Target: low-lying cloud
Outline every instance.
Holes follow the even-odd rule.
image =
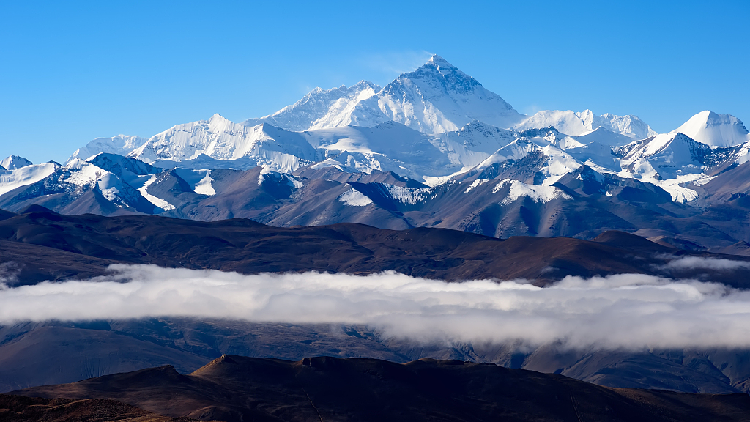
[[[161,268],[149,265],[132,266],[114,265],[115,276],[87,280],[0,289],[0,323],[24,320],[68,320],[111,319],[168,316],[239,319],[260,322],[365,324],[377,328],[386,335],[426,341],[436,340],[501,342],[521,340],[534,345],[557,341],[576,347],[596,346],[617,348],[719,346],[750,347],[750,292],[734,290],[722,285],[695,281],[675,281],[646,275],[631,274],[587,279],[568,277],[552,287],[541,288],[521,282],[472,281],[461,283],[447,283],[391,273],[363,276],[318,273],[242,275],[234,273]]]
[[[750,269],[750,262],[718,258],[689,256],[671,260],[668,264],[664,264],[664,268],[675,270],[698,270],[702,269],[720,271],[729,271],[743,269]]]

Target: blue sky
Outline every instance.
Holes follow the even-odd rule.
[[[592,110],[596,113],[636,114],[658,131],[671,131],[697,112],[707,109],[736,116],[750,124],[750,42],[750,1],[530,1],[330,2],[136,1],[0,1],[0,155],[20,154],[35,162],[63,159],[93,138],[125,134],[147,137],[178,124],[207,118],[216,112],[234,121],[268,114],[294,102],[315,86],[327,88],[366,79],[382,85],[427,60],[431,52],[439,54],[495,92],[524,114],[544,109]]]

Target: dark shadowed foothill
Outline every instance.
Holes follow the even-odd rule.
[[[655,390],[610,389],[556,375],[453,360],[439,361],[428,359],[401,364],[371,359],[306,358],[297,362],[224,355],[190,374],[182,375],[169,366],[101,377],[70,384],[33,388],[13,393],[29,396],[64,398],[117,399],[134,406],[173,417],[185,416],[205,420],[220,420],[235,422],[252,420],[275,421],[429,421],[433,420],[474,421],[506,420],[511,421],[750,421],[750,396],[743,394],[710,395],[677,393]]]
[[[355,274],[368,274],[391,271],[418,277],[455,281],[478,279],[514,280],[525,279],[536,284],[544,285],[570,275],[587,277],[626,273],[650,274],[667,277],[708,279],[741,288],[747,287],[750,280],[750,266],[722,269],[671,268],[665,265],[673,259],[686,256],[725,258],[750,263],[750,258],[683,250],[651,242],[639,236],[615,231],[606,232],[593,239],[514,237],[505,240],[448,229],[418,228],[403,230],[380,229],[360,224],[337,224],[329,226],[285,227],[268,226],[246,219],[233,219],[214,222],[201,222],[157,216],[131,216],[105,217],[94,215],[61,215],[39,206],[32,206],[20,214],[5,213],[0,225],[0,261],[9,285],[32,284],[47,280],[83,279],[105,274],[110,264],[123,263],[239,272],[244,274],[312,271]]]

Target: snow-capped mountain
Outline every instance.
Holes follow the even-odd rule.
[[[4,175],[0,175],[0,194],[4,208],[19,210],[34,202],[63,212],[76,213],[84,213],[89,212],[108,215],[123,212],[160,213],[175,209],[175,205],[152,193],[162,181],[178,176],[180,182],[187,190],[207,197],[214,193],[211,184],[211,170],[198,170],[180,169],[171,171],[156,167],[139,160],[109,153],[98,153],[87,160],[73,159],[63,166],[53,163],[27,166]],[[10,195],[3,195],[12,191]]]
[[[168,165],[176,163],[199,159],[205,156],[218,160],[239,160],[238,167],[248,168],[255,166],[265,166],[273,169],[290,172],[302,165],[317,161],[317,152],[299,133],[286,131],[264,123],[254,126],[250,126],[234,123],[217,114],[206,120],[175,126],[150,138],[142,145],[129,152],[128,156],[152,163],[164,163]]]
[[[537,129],[547,127],[554,127],[560,132],[573,136],[580,136],[585,135],[599,128],[603,128],[612,132],[623,135],[631,139],[643,139],[657,134],[648,125],[636,116],[630,115],[621,116],[609,114],[596,115],[590,110],[585,110],[581,112],[549,110],[551,111],[540,111],[525,119],[514,127],[519,130],[530,129]]]
[[[617,148],[614,153],[621,158],[620,165],[622,169],[619,175],[623,177],[631,177],[660,186],[672,195],[672,200],[679,202],[691,201],[697,198],[697,192],[685,185],[692,183],[704,183],[711,179],[704,174],[711,154],[711,148],[704,144],[700,143],[681,133],[670,133],[658,135]]]
[[[12,155],[0,161],[0,165],[1,169],[8,170],[14,170],[27,166],[34,164],[32,162],[22,157],[14,155]]]
[[[366,81],[362,81],[350,87],[343,86],[326,90],[317,87],[294,104],[286,107],[270,115],[255,119],[249,119],[243,123],[247,126],[254,126],[265,123],[290,131],[304,131],[316,125],[318,121],[328,119],[328,116],[346,113],[360,102],[372,96],[382,88],[377,85]]]
[[[316,122],[311,129],[346,126],[373,126],[388,121],[398,122],[423,133],[434,134],[457,130],[468,123],[476,120],[499,127],[508,127],[520,121],[523,117],[499,96],[483,87],[480,83],[439,56],[434,55],[429,61],[413,72],[403,74],[374,95],[361,101],[351,108],[338,113],[331,113]]]
[[[497,178],[496,171],[491,169],[507,168],[505,162],[520,163],[525,163],[514,170],[516,174],[509,178],[529,185],[546,186],[552,186],[563,176],[581,167],[579,162],[560,148],[561,135],[553,129],[531,130],[518,134],[515,140],[500,148],[476,166],[455,179],[468,181],[467,176],[471,177],[475,174],[492,174],[492,179]]]
[[[35,165],[28,165],[1,173],[0,174],[0,196],[21,187],[33,184],[51,175],[60,165],[53,163],[43,163]]]
[[[434,57],[413,72],[403,74],[382,89],[368,82],[326,90],[316,89],[294,104],[268,116],[238,124],[216,115],[207,120],[175,126],[148,139],[121,136],[94,140],[74,153],[71,159],[85,159],[99,152],[109,152],[129,156],[167,168],[176,167],[198,169],[263,167],[286,172],[325,159],[327,163],[354,171],[387,170],[423,181],[437,177],[443,180],[457,171],[474,167],[517,137],[515,132],[501,128],[515,125],[522,129],[533,126],[546,127],[550,121],[538,119],[517,125],[524,117],[498,96],[439,56]],[[620,132],[632,137],[639,130],[649,133],[650,128],[632,116],[595,116],[589,111],[583,113],[550,112],[548,117],[563,113],[581,126],[562,133],[577,135],[587,134],[600,127],[616,130],[605,143],[611,147],[625,144]],[[397,130],[399,123],[415,131]],[[308,129],[301,135],[288,129]],[[597,138],[600,142],[607,136],[600,132]],[[568,145],[576,144],[569,136]]]
[[[737,118],[728,114],[718,114],[711,111],[702,111],[692,117],[682,125],[672,132],[683,133],[696,141],[711,147],[726,147],[735,146],[750,141],[750,134],[742,122]]]
[[[0,174],[0,207],[18,211],[34,202],[63,213],[145,213],[200,220],[244,217],[271,224],[296,225],[357,222],[395,229],[422,225],[461,229],[494,236],[527,235],[592,237],[606,228],[638,232],[657,237],[683,236],[682,241],[713,248],[730,248],[733,243],[750,241],[750,229],[734,231],[723,222],[745,214],[750,190],[744,182],[750,163],[750,135],[739,118],[702,111],[671,132],[659,135],[636,116],[547,110],[528,117],[517,113],[509,104],[437,55],[424,65],[381,88],[368,82],[328,90],[316,89],[294,104],[266,117],[235,123],[217,115],[201,121],[178,125],[149,138],[121,136],[95,139],[75,152],[63,167],[54,163],[33,165],[15,156],[4,161]],[[736,213],[704,211],[713,206],[740,207]],[[665,228],[686,226],[695,228],[664,234]],[[726,229],[704,231],[705,224]]]

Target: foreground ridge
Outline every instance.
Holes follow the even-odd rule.
[[[70,384],[32,388],[13,393],[31,396],[70,398],[101,398],[116,397],[125,402],[173,417],[182,416],[229,421],[260,420],[295,421],[309,420],[368,421],[372,420],[413,421],[444,419],[460,421],[505,420],[519,421],[586,420],[609,421],[711,421],[715,420],[738,421],[748,420],[750,397],[745,394],[712,395],[676,393],[656,390],[610,389],[555,375],[452,360],[422,359],[405,364],[373,359],[342,359],[327,357],[306,358],[296,362],[271,359],[256,359],[233,355],[224,355],[189,375],[181,375],[169,366],[101,377]]]
[[[131,422],[188,422],[196,420],[189,418],[173,418],[146,411],[126,404],[116,400],[106,399],[48,399],[0,394],[0,421],[7,422],[52,422],[75,421],[100,422],[110,421]]]

